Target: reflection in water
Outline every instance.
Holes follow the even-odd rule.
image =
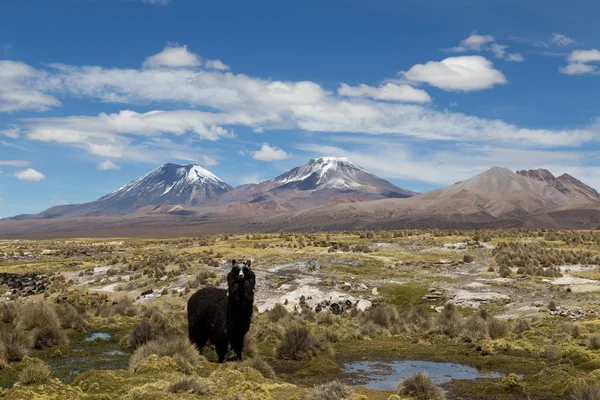
[[[111,335],[107,333],[97,332],[95,332],[93,333],[84,340],[87,341],[92,341],[98,339],[105,340],[109,340],[111,337]]]
[[[422,361],[388,361],[384,362],[372,361],[358,361],[342,365],[342,370],[347,373],[352,374],[352,378],[355,384],[374,390],[394,390],[400,380],[413,375],[419,372],[427,372],[434,382],[438,384],[445,383],[455,379],[500,378],[501,374],[493,372],[489,373],[483,373],[474,368],[464,365],[453,363],[441,363]]]

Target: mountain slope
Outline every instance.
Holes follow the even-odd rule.
[[[13,219],[44,219],[78,215],[104,215],[127,214],[147,207],[161,204],[180,205],[194,207],[203,204],[225,192],[230,191],[231,187],[209,171],[195,164],[185,165],[169,164],[164,165],[129,183],[117,190],[95,201],[81,204],[56,206],[36,215],[27,215],[14,217]],[[173,208],[164,206],[159,209],[169,209]],[[149,207],[154,211],[156,207]]]
[[[443,188],[405,199],[390,199],[352,204],[341,204],[316,208],[272,217],[264,221],[265,229],[287,229],[292,230],[319,229],[382,228],[415,227],[456,227],[489,224],[511,219],[520,220],[530,215],[562,207],[567,207],[590,204],[588,200],[560,191],[544,182],[528,178],[504,168],[495,167],[468,180]]]
[[[560,192],[585,199],[592,202],[600,202],[600,195],[596,190],[577,179],[566,173],[558,177],[556,177],[549,171],[545,169],[539,169],[535,170],[525,170],[517,171],[517,174],[544,182],[560,191]]]
[[[293,169],[271,180],[257,184],[243,185],[232,190],[216,199],[215,204],[230,206],[233,211],[243,209],[247,212],[255,211],[259,212],[264,209],[281,211],[305,209],[323,205],[350,201],[354,202],[387,198],[399,198],[412,197],[415,193],[398,187],[372,174],[352,163],[346,158],[320,157]],[[245,207],[239,207],[238,204],[245,204]],[[272,206],[266,207],[266,203]]]

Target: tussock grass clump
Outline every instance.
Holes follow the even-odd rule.
[[[442,311],[439,315],[436,321],[436,325],[438,330],[442,333],[449,336],[454,337],[458,335],[460,331],[461,323],[461,319],[458,311],[456,307],[453,303],[447,303]]]
[[[410,396],[415,399],[420,400],[445,400],[446,398],[443,392],[433,381],[426,372],[420,372],[410,377],[403,379],[398,385],[398,394],[402,396]]]
[[[17,323],[23,330],[31,330],[36,328],[53,327],[60,327],[60,321],[55,309],[42,300],[38,302],[21,306],[18,311]]]
[[[304,326],[293,326],[285,332],[282,341],[277,350],[277,357],[281,359],[285,359],[300,360],[323,354],[330,355],[332,351],[328,341],[324,338],[320,337],[316,337],[311,333],[310,329]]]
[[[76,308],[70,304],[62,303],[64,304],[59,304],[56,308],[56,312],[60,321],[61,328],[66,329],[73,329],[79,332],[85,332],[88,322],[84,314],[79,313]]]
[[[273,369],[270,364],[263,359],[258,357],[256,358],[251,358],[247,360],[243,361],[242,365],[252,368],[260,372],[265,378],[270,379],[275,378],[275,373]]]
[[[587,344],[588,349],[593,350],[599,350],[600,348],[600,335],[596,334],[589,337]]]
[[[191,376],[181,376],[172,381],[167,387],[167,391],[171,393],[178,394],[183,393],[194,394],[202,396],[210,395],[213,391],[211,387],[207,383],[205,379],[195,377]]]
[[[14,319],[16,318],[17,314],[16,306],[12,303],[0,303],[0,322],[7,324],[13,323]]]
[[[487,322],[487,329],[489,337],[494,340],[499,339],[504,337],[508,334],[509,330],[509,325],[502,321],[495,318],[490,318]]]
[[[551,300],[548,305],[548,309],[551,311],[556,311],[557,309],[557,305],[555,301],[553,300]]]
[[[352,396],[352,394],[349,387],[337,380],[317,386],[311,390],[308,395],[307,400],[331,400],[350,399]]]
[[[580,382],[574,385],[570,395],[569,400],[600,400],[600,384],[594,381],[583,381],[585,382]]]
[[[118,314],[124,316],[134,316],[138,314],[138,311],[134,304],[133,300],[125,295],[116,303],[112,305],[111,311],[112,311],[111,315]]]
[[[390,305],[385,304],[381,304],[367,310],[363,315],[364,322],[372,322],[382,327],[389,329],[393,328],[400,323],[400,315],[396,308]]]
[[[522,334],[522,333],[531,329],[530,323],[527,320],[523,319],[519,319],[514,328],[513,331],[516,334]]]
[[[417,306],[411,308],[402,315],[401,318],[404,322],[406,324],[413,327],[424,330],[429,330],[433,325],[430,312],[426,308],[422,306]]]
[[[136,348],[152,340],[160,338],[169,338],[183,336],[181,331],[176,326],[178,322],[172,316],[168,316],[154,309],[147,311],[141,321],[133,325],[129,335],[128,342],[131,347]]]
[[[31,359],[23,369],[19,375],[19,382],[26,385],[36,384],[40,384],[44,383],[49,379],[51,372],[50,368],[42,361],[37,359]]]
[[[461,336],[465,341],[479,340],[487,337],[488,332],[487,330],[486,321],[480,316],[475,314],[463,320],[461,328]]]
[[[186,372],[192,371],[195,367],[199,365],[203,358],[198,352],[195,346],[186,338],[172,338],[168,339],[160,338],[159,339],[147,342],[136,350],[130,359],[129,366],[131,370],[135,371],[138,365],[146,358],[153,354],[162,357],[167,356],[173,358],[181,369]]]
[[[42,350],[50,348],[68,343],[67,336],[59,328],[52,326],[47,326],[47,327],[35,329],[33,333],[33,344],[34,348]]]
[[[8,328],[0,330],[0,346],[3,350],[4,356],[8,361],[21,361],[25,356],[27,345],[27,338],[24,332],[20,329],[16,327]]]

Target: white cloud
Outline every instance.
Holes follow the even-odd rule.
[[[144,3],[153,5],[164,6],[168,5],[171,1],[172,0],[140,0]]]
[[[597,74],[600,73],[600,67],[597,65],[590,65],[590,63],[595,63],[600,62],[600,50],[594,49],[589,50],[575,50],[567,57],[568,65],[564,67],[559,68],[559,71],[564,74],[571,75]]]
[[[565,35],[557,33],[553,33],[552,42],[553,43],[559,46],[568,46],[576,44],[575,40]]]
[[[0,160],[0,165],[4,166],[19,167],[24,167],[30,165],[31,163],[27,161],[23,160]]]
[[[216,59],[218,60],[207,60],[204,64],[206,68],[211,69],[222,71],[225,71],[230,69],[230,67],[222,62],[223,61]]]
[[[261,149],[252,153],[252,158],[263,161],[277,161],[286,159],[292,157],[283,150],[274,146],[270,146],[268,143],[264,143],[261,148]]]
[[[417,64],[405,72],[401,72],[405,79],[417,82],[424,82],[444,90],[455,91],[465,91],[465,92],[490,88],[498,84],[504,84],[508,82],[502,72],[493,68],[493,64],[488,60],[481,56],[461,56],[447,58],[439,62],[431,61],[425,64]]]
[[[363,84],[356,86],[350,86],[344,83],[338,88],[338,93],[340,96],[353,97],[366,97],[378,100],[383,100],[407,102],[415,102],[420,103],[431,102],[431,99],[429,95],[426,91],[407,85],[399,85],[392,83],[388,83],[378,87],[374,87]]]
[[[260,174],[257,173],[252,175],[247,176],[243,176],[240,180],[240,183],[243,184],[252,184],[261,182],[261,179]]]
[[[45,179],[45,177],[43,174],[36,170],[31,168],[28,168],[28,169],[20,171],[15,172],[14,175],[17,179],[21,180],[34,181],[39,181]]]
[[[524,61],[526,59],[519,53],[506,53],[506,49],[508,49],[509,45],[502,45],[498,44],[493,36],[489,35],[483,35],[473,34],[460,42],[459,46],[448,49],[448,51],[460,53],[469,52],[474,52],[489,51],[497,58],[503,59],[507,61],[518,62]]]
[[[204,155],[200,157],[200,163],[201,165],[209,167],[214,166],[219,164],[219,162],[216,158],[209,156]]]
[[[114,161],[108,160],[104,160],[106,161],[99,162],[97,165],[98,170],[104,171],[109,170],[119,170],[120,168],[121,167],[113,162]]]
[[[61,104],[57,99],[31,87],[30,83],[42,80],[46,78],[46,74],[35,69],[23,63],[5,60],[0,60],[0,112],[11,112],[23,110],[32,110],[43,111]]]
[[[12,139],[17,139],[19,136],[20,129],[17,127],[13,127],[8,129],[2,130],[0,130],[0,136],[6,136]]]
[[[200,57],[196,54],[189,51],[188,52],[187,45],[181,46],[173,45],[169,44],[159,53],[149,57],[144,61],[143,66],[147,68],[176,67],[197,67],[201,65]]]

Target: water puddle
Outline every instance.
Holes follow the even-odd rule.
[[[88,341],[93,341],[98,339],[107,341],[108,340],[111,338],[111,335],[107,333],[97,332],[95,332],[93,333],[85,339],[86,343]]]
[[[420,372],[427,372],[433,381],[438,384],[445,383],[455,379],[468,380],[483,378],[499,378],[503,376],[495,372],[485,373],[469,366],[453,363],[442,363],[422,361],[387,361],[383,362],[373,361],[358,361],[342,365],[342,370],[346,373],[351,375],[351,379],[354,384],[365,387],[372,390],[395,390],[399,381]]]

